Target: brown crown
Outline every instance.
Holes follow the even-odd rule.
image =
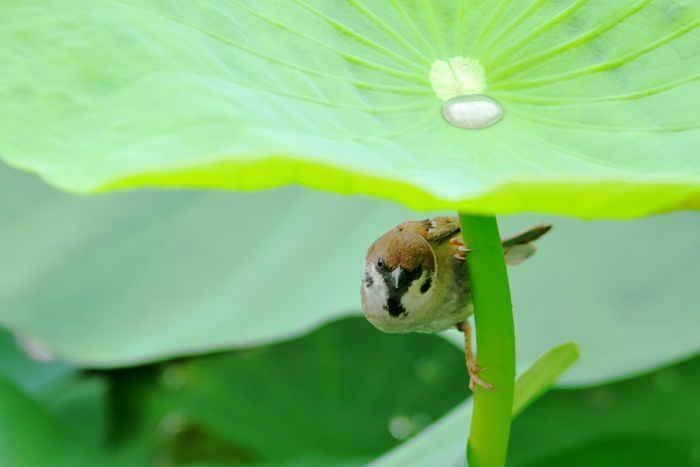
[[[376,240],[368,250],[366,259],[375,262],[382,258],[387,265],[391,268],[401,267],[406,270],[411,271],[419,266],[432,272],[435,270],[435,258],[431,248],[427,241],[417,233],[391,231]]]

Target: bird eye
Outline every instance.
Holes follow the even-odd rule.
[[[381,257],[377,262],[377,267],[379,268],[383,268],[385,264],[383,259]]]

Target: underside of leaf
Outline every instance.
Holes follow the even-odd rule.
[[[478,213],[538,211],[589,217],[629,217],[700,206],[700,129],[700,60],[700,3],[690,0],[570,0],[559,2],[504,0],[497,2],[385,2],[301,0],[255,3],[220,0],[201,5],[164,0],[47,2],[18,1],[4,5],[0,28],[2,74],[0,78],[0,157],[15,167],[33,171],[63,190],[82,193],[145,186],[222,188],[248,190],[297,183],[323,190],[366,194],[393,199],[417,209],[452,209]],[[441,116],[442,101],[430,81],[436,63],[450,64],[459,93],[483,92],[501,103],[506,111],[500,123],[478,131],[450,126]]]

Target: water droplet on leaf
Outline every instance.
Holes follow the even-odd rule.
[[[502,118],[504,111],[502,105],[496,100],[486,95],[474,94],[456,96],[446,101],[442,108],[443,115],[448,122],[457,127],[473,129],[480,129],[488,127],[496,123]]]

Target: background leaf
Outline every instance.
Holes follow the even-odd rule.
[[[447,415],[417,435],[373,462],[369,465],[376,467],[403,467],[429,465],[460,467],[465,465],[466,440],[469,439],[474,402],[473,397],[454,409]],[[531,367],[516,381],[513,408],[513,418],[517,417],[522,411],[550,388],[556,380],[578,357],[577,344],[569,343],[550,350]]]
[[[409,467],[425,465],[439,465],[447,467],[463,467],[466,463],[466,446],[470,431],[470,423],[473,411],[473,398],[470,398],[444,417],[417,435],[368,465],[375,467]]]
[[[459,350],[436,336],[415,334],[406,336],[386,335],[366,325],[364,318],[354,317],[333,322],[307,335],[294,340],[263,347],[197,357],[108,373],[113,386],[115,422],[112,445],[118,450],[132,453],[135,459],[154,458],[165,465],[280,465],[291,466],[364,465],[439,418],[469,394],[467,373]]]
[[[29,175],[0,168],[0,322],[10,328],[43,341],[58,356],[87,366],[116,366],[217,349],[247,346],[290,337],[340,315],[359,312],[359,283],[365,250],[379,235],[408,218],[423,219],[437,213],[413,212],[394,204],[358,197],[344,197],[291,187],[262,193],[154,192],[121,193],[84,199],[56,192]],[[554,222],[554,229],[538,242],[539,252],[524,264],[509,269],[514,308],[519,369],[525,369],[547,350],[569,340],[580,343],[582,359],[559,380],[562,385],[590,384],[642,372],[700,350],[697,338],[700,265],[700,245],[696,240],[700,217],[694,213],[679,213],[623,222],[604,221],[588,222],[565,218],[536,216],[505,217],[500,220],[503,235],[543,222]],[[463,346],[458,332],[446,332]]]
[[[0,347],[7,379],[0,379],[0,458],[4,467],[115,465],[223,466],[234,465],[293,466],[362,466],[408,439],[439,418],[471,394],[462,352],[435,334],[386,335],[368,325],[364,318],[352,317],[333,322],[297,339],[271,345],[168,361],[140,367],[88,373],[64,364],[32,361],[17,348],[8,332],[0,331]],[[83,409],[55,414],[51,409],[91,388],[90,378],[99,378],[110,389],[100,394],[102,419],[82,418]],[[76,376],[74,385],[64,386],[62,391],[40,391],[40,397],[29,397],[27,388],[36,388],[55,378],[57,366]],[[96,443],[88,433],[93,430],[108,433]],[[78,431],[72,426],[77,418],[82,425]],[[9,380],[19,383],[25,390],[13,387]]]
[[[20,352],[9,334],[0,331],[0,344],[8,377],[28,388],[42,386],[56,374],[57,365],[75,376],[73,385],[63,385],[62,391],[43,391],[35,400],[0,378],[0,458],[3,466],[20,467],[103,465],[128,466],[162,465],[179,466],[227,465],[304,466],[361,466],[417,433],[470,395],[462,352],[438,336],[421,334],[387,336],[367,324],[364,318],[354,317],[333,322],[297,339],[267,346],[176,360],[134,368],[95,372],[91,375],[63,364],[34,362]],[[64,403],[91,390],[91,379],[98,378],[110,389],[99,394],[101,418],[84,418],[86,404]],[[57,415],[49,407],[71,407]],[[108,434],[97,441],[92,431]]]
[[[695,466],[700,458],[700,439],[696,430],[700,406],[695,388],[698,382],[700,357],[696,357],[645,376],[603,386],[574,390],[552,390],[536,401],[514,420],[510,438],[507,467],[602,466],[634,465],[642,467],[672,464],[672,465]],[[378,467],[437,465],[460,467],[464,465],[464,453],[472,408],[471,399],[455,409],[448,415],[370,465]]]
[[[700,417],[700,405],[696,387],[700,382],[700,357],[696,356],[689,360],[646,376],[604,386],[577,390],[556,390],[550,392],[537,401],[513,422],[508,465],[513,467],[520,466],[592,465],[601,466],[633,465],[640,466],[672,465],[692,466],[700,462],[700,437],[697,430],[697,422]]]
[[[60,356],[89,365],[119,365],[178,354],[259,343],[300,333],[340,314],[359,310],[359,289],[365,252],[387,221],[395,225],[404,220],[409,211],[366,198],[327,195],[295,187],[254,194],[203,192],[144,192],[85,198],[60,194],[34,178],[2,167],[0,174],[0,321],[11,328],[39,338]]]
[[[516,327],[516,351],[522,358],[521,362],[532,361],[548,349],[567,341],[577,341],[581,350],[581,359],[558,380],[558,385],[584,385],[628,377],[696,353],[700,348],[696,332],[700,291],[694,284],[700,275],[700,244],[693,237],[700,227],[700,217],[697,213],[685,212],[628,221],[606,221],[588,222],[572,219],[545,218],[556,226],[539,244],[539,251],[526,264],[509,269]],[[537,222],[520,219],[509,230],[506,218],[501,231],[506,232],[528,227]]]
[[[100,465],[109,465],[93,446],[83,440],[74,432],[61,423],[46,410],[5,379],[0,377],[0,461],[2,465],[14,467],[44,466],[73,467]]]
[[[19,348],[15,336],[0,328],[0,378],[5,386],[5,400],[0,402],[12,406],[15,399],[30,412],[26,418],[35,417],[49,422],[26,421],[27,428],[35,422],[45,428],[35,427],[38,431],[51,430],[73,432],[73,438],[69,435],[58,437],[63,440],[71,438],[76,450],[81,450],[81,443],[74,440],[79,437],[93,449],[105,442],[107,427],[107,383],[102,376],[86,372],[62,362],[35,361]],[[12,432],[14,424],[19,423],[10,414],[6,428]],[[42,408],[33,408],[38,404]],[[89,455],[89,448],[84,455]],[[43,448],[37,447],[38,452]]]
[[[385,335],[367,326],[363,318],[355,317],[333,322],[303,337],[279,344],[175,360],[140,367],[91,373],[110,388],[102,394],[108,436],[95,444],[85,433],[91,429],[103,431],[102,421],[83,419],[82,435],[67,423],[77,412],[60,414],[47,409],[92,385],[85,372],[60,364],[83,380],[58,392],[39,391],[37,396],[29,396],[4,378],[25,388],[42,386],[56,374],[57,363],[34,363],[12,346],[8,334],[0,333],[4,372],[12,368],[0,382],[0,457],[7,466],[153,465],[224,466],[254,461],[259,465],[362,465],[389,466],[419,466],[431,462],[462,467],[471,411],[468,385],[461,351],[434,335]],[[513,424],[509,465],[618,465],[621,460],[637,461],[636,466],[657,465],[668,459],[679,465],[690,465],[697,460],[697,381],[699,356],[646,376],[593,388],[552,391],[523,412]]]
[[[387,336],[367,326],[363,318],[355,317],[334,322],[298,339],[266,347],[212,355],[122,372],[116,382],[115,391],[120,401],[114,409],[119,413],[135,412],[139,415],[121,424],[117,431],[127,436],[135,432],[155,442],[158,453],[175,465],[218,460],[209,456],[228,453],[227,463],[253,463],[257,465],[360,465],[388,450],[440,417],[467,396],[469,383],[459,351],[443,340],[430,335]],[[214,451],[206,448],[212,441],[220,447]]]
[[[201,5],[164,0],[51,2],[16,1],[4,4],[0,30],[2,75],[0,79],[0,155],[13,166],[35,171],[61,189],[82,192],[145,185],[254,189],[292,183],[344,193],[363,193],[394,199],[419,209],[449,208],[472,212],[539,211],[589,217],[630,217],[671,210],[700,207],[700,161],[694,154],[700,140],[700,108],[693,103],[700,97],[700,62],[695,58],[700,42],[700,4],[692,0],[601,0],[469,2],[328,2],[315,0],[250,3],[220,0]],[[483,131],[468,131],[449,126],[440,115],[441,100],[434,95],[429,79],[432,63],[458,56],[475,58],[485,70],[487,94],[502,102],[506,115],[500,123]]]

